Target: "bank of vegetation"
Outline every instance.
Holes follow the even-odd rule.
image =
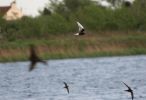
[[[105,8],[98,6],[94,3],[88,0],[63,0],[66,2],[58,4],[52,1],[51,11],[47,9],[41,12],[41,16],[34,18],[29,17],[25,17],[20,20],[6,22],[1,16],[0,23],[0,61],[8,61],[23,60],[27,60],[28,55],[29,53],[28,49],[30,44],[35,44],[41,57],[46,59],[63,58],[79,57],[100,56],[126,55],[137,54],[146,54],[146,12],[145,14],[146,8],[146,2],[142,2],[139,0],[135,1],[134,4],[128,7],[123,6],[120,8],[114,10]],[[86,30],[87,35],[80,37],[76,37],[72,35],[77,32],[78,28],[76,24],[76,20],[83,24]]]

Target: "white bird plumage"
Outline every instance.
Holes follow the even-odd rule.
[[[84,28],[78,21],[77,24],[79,28],[79,32],[73,35],[84,35],[85,33],[84,32]]]
[[[80,31],[85,28],[78,22],[77,21],[78,28],[79,26],[79,31]]]

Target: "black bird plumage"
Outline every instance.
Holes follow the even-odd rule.
[[[85,29],[82,29],[79,33],[79,35],[84,35],[85,33],[84,34]]]
[[[48,64],[46,63],[48,62],[44,61],[38,57],[36,52],[35,49],[34,45],[30,45],[30,58],[29,56],[30,64],[29,71],[32,71],[36,66],[35,65],[39,62],[43,63],[44,64]]]
[[[64,84],[65,86],[64,87],[67,91],[69,95],[69,87],[65,81]]]
[[[134,99],[134,95],[133,91],[127,84],[123,82],[124,84],[124,85],[129,89],[124,91],[131,93],[131,96],[132,100]]]

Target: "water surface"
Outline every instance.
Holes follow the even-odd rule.
[[[48,67],[41,64],[37,64],[37,68],[32,71],[33,72],[28,72],[29,62],[0,63],[0,100],[131,100],[130,94],[129,94],[122,90],[127,89],[122,81],[128,84],[133,89],[135,96],[134,100],[146,100],[146,56],[145,55],[141,56],[136,56],[114,57],[106,57],[92,58],[74,59],[52,60],[48,60]],[[63,81],[67,82],[70,88],[70,94],[68,94],[64,87]]]

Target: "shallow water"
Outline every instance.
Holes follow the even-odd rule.
[[[127,89],[122,81],[128,84],[133,89],[135,97],[134,100],[146,100],[146,56],[145,55],[141,56],[136,56],[114,57],[105,57],[93,58],[75,59],[53,60],[48,60],[48,67],[41,64],[37,64],[37,68],[32,71],[33,72],[28,72],[29,62],[4,63],[0,63],[0,100],[131,100],[130,94],[122,90]],[[63,81],[67,82],[70,88],[70,94],[68,94],[64,87]]]

